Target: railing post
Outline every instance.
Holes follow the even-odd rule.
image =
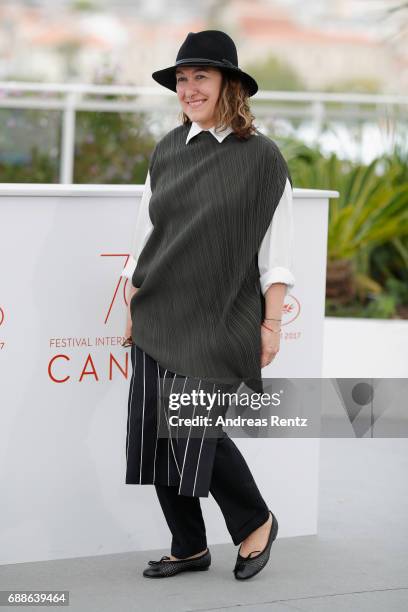
[[[314,124],[316,142],[317,142],[322,130],[324,118],[325,118],[325,107],[324,103],[320,100],[316,100],[312,102],[312,108],[313,126]]]
[[[72,184],[73,180],[74,151],[75,141],[75,121],[77,96],[75,92],[71,92],[65,95],[65,104],[63,112],[62,121],[61,146],[60,169],[60,183],[65,184]]]

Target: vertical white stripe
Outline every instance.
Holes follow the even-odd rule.
[[[184,393],[185,387],[188,377],[189,376],[186,376],[184,382],[183,389],[182,393]],[[178,413],[178,420],[180,417],[180,412],[181,406],[179,406]],[[177,444],[178,442],[178,434],[179,428],[177,428]]]
[[[160,422],[161,403],[160,380],[159,365],[156,361],[157,370],[156,393],[157,402],[156,407],[157,414],[156,415],[156,434],[155,451],[154,458],[153,479],[153,485],[155,482],[156,458],[158,441],[158,437]]]
[[[144,422],[145,400],[145,353],[143,350],[143,406],[142,419],[141,438],[141,442],[140,463],[140,469],[139,484],[141,484],[142,469],[143,461],[143,444]]]
[[[186,457],[189,443],[191,434],[192,425],[191,423],[189,433],[186,445],[185,453],[184,454],[182,470],[180,481],[179,490],[178,488],[179,494],[181,489],[183,476],[185,464]],[[197,391],[199,392],[201,384],[201,378],[199,384]],[[195,410],[195,404],[194,406],[193,414],[192,418],[194,418]]]
[[[171,433],[171,427],[169,423],[168,416],[165,410],[164,411],[164,412],[166,419],[169,435],[170,442],[174,459],[179,475],[180,475],[180,471],[178,463],[174,449],[172,436]],[[174,380],[176,376],[176,374],[174,374],[171,390],[173,389]]]
[[[203,442],[205,435],[206,427],[206,423],[205,425],[201,441],[199,454],[197,462],[195,477],[194,481],[193,492],[193,496],[195,492],[195,491],[197,476],[200,461],[201,453]],[[210,418],[211,408],[210,409],[207,414],[208,418]],[[214,397],[215,386],[215,382],[213,385],[213,395]]]
[[[129,446],[131,431],[131,422],[132,410],[133,390],[134,382],[137,363],[137,354],[136,347],[133,343],[131,350],[134,350],[135,354],[135,366],[133,370],[132,377],[131,389],[130,402],[130,411],[129,415],[128,432],[128,440],[126,454],[127,464],[128,462],[128,456]]]
[[[170,485],[169,470],[169,462],[170,464],[169,457],[169,437],[168,439],[167,450],[168,466],[168,470],[167,468],[168,474],[168,486]],[[165,402],[165,379],[167,371],[167,368],[166,370],[163,379],[163,399]],[[163,406],[164,415],[166,415],[165,407],[165,403]]]
[[[171,425],[170,424],[168,418],[167,418],[167,422],[170,439],[171,443],[172,443]],[[176,378],[177,374],[175,372],[174,374],[171,386],[169,396],[173,391],[174,381]],[[170,415],[170,409],[168,409],[167,417],[169,417]]]
[[[168,430],[169,437],[168,438],[168,486],[170,482],[169,474],[170,454],[170,444],[171,446],[172,452],[174,460],[175,463],[179,474],[180,476],[180,471],[177,460],[173,445],[173,441],[172,439],[170,426],[167,413],[166,414],[165,404],[165,400],[163,406],[163,410],[166,420],[166,422]],[[174,380],[176,376],[176,373],[174,373],[170,394],[171,392],[174,384]],[[166,397],[164,396],[163,400]]]

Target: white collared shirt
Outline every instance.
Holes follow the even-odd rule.
[[[258,253],[258,264],[260,275],[260,286],[264,296],[272,283],[283,283],[287,285],[286,296],[295,284],[295,279],[291,270],[293,263],[293,242],[294,238],[293,217],[293,196],[291,184],[287,178],[284,191],[260,246]],[[131,279],[139,256],[153,229],[148,210],[151,195],[150,176],[148,172],[140,205],[137,216],[135,232],[131,249],[131,255],[121,275]],[[207,130],[220,142],[234,130],[228,126],[225,130],[216,132],[213,127]],[[196,122],[192,122],[186,141],[186,145],[195,136],[203,130]]]

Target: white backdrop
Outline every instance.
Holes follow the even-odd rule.
[[[121,348],[126,315],[123,270],[130,247],[142,187],[106,186],[20,185],[0,184],[1,243],[0,250],[0,373],[1,395],[0,428],[0,564],[169,547],[170,535],[152,485],[125,485],[125,443],[128,389],[131,372],[130,349]],[[337,192],[295,189],[294,212],[295,222],[294,291],[285,299],[284,332],[278,357],[262,373],[269,377],[321,377],[325,285],[328,197],[336,197]],[[234,439],[242,450],[264,496],[280,523],[279,537],[317,533],[318,439],[269,439]],[[231,542],[218,506],[212,497],[201,499],[209,543]]]

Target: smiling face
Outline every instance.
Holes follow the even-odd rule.
[[[176,87],[177,93],[182,109],[191,121],[195,121],[204,129],[210,128],[214,125],[215,117],[215,110],[221,89],[222,81],[222,72],[216,68],[210,67],[201,67],[185,66],[176,68]]]

